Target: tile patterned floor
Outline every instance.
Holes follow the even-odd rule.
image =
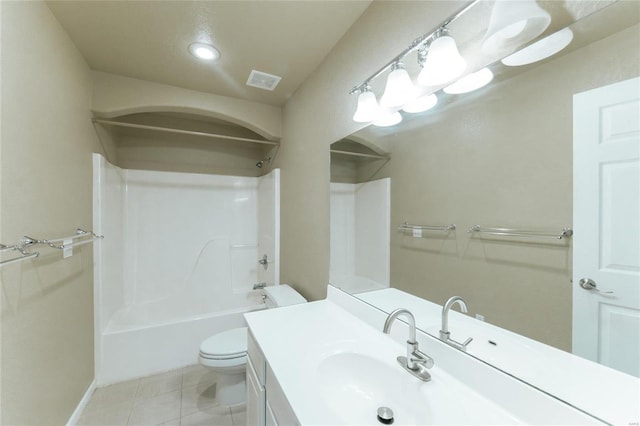
[[[232,406],[222,405],[215,398],[216,373],[199,365],[195,365],[165,373],[124,382],[98,389],[94,392],[80,418],[78,424],[84,426],[167,425],[198,426],[196,425],[245,426],[245,405]]]

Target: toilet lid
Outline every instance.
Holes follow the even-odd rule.
[[[207,358],[217,358],[222,359],[242,357],[247,353],[247,327],[242,328],[237,328],[225,331],[208,338],[201,344],[200,351],[201,355]]]

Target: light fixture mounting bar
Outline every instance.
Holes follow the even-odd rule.
[[[390,68],[394,64],[400,61],[411,52],[417,49],[439,33],[441,31],[446,28],[446,26],[453,22],[465,13],[481,0],[472,0],[459,10],[451,15],[433,30],[430,32],[426,33],[412,41],[407,48],[373,74],[366,79],[360,84],[354,87],[350,90],[349,94],[353,94],[360,93],[370,82],[378,77]]]

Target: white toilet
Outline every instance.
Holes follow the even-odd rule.
[[[219,333],[206,339],[200,346],[199,359],[200,364],[217,372],[219,377],[216,386],[216,397],[222,404],[233,405],[244,403],[246,399],[246,383],[245,374],[247,354],[247,327],[242,327],[229,330]],[[284,284],[264,288],[266,307],[271,308],[303,303],[307,300],[288,285]]]

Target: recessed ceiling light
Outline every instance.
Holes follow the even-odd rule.
[[[443,89],[444,92],[450,94],[459,94],[471,92],[487,85],[493,78],[493,73],[487,68],[482,68],[482,69],[464,77],[447,87]]]
[[[189,52],[194,56],[200,59],[210,61],[218,59],[220,57],[220,53],[214,46],[207,44],[197,42],[199,43],[193,43],[189,45]]]
[[[549,57],[557,53],[569,45],[573,38],[573,31],[567,27],[557,32],[530,45],[503,59],[502,63],[509,66],[519,66],[533,63]]]

